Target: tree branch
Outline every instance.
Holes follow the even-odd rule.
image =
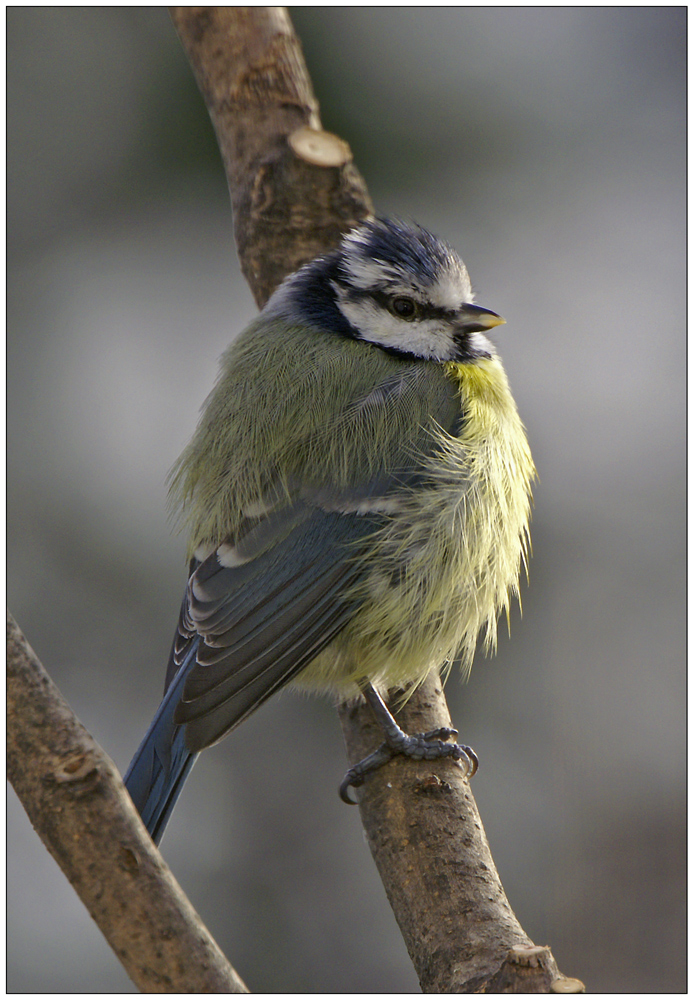
[[[363,180],[354,165],[350,149],[343,140],[322,130],[315,98],[299,43],[284,7],[170,7],[170,13],[206,103],[218,139],[231,194],[235,236],[242,270],[260,308],[285,276],[337,243],[341,235],[374,211]]]
[[[285,8],[173,7],[170,12],[204,97],[217,134],[231,192],[237,245],[243,271],[260,306],[283,278],[304,261],[335,246],[341,234],[373,211],[370,200],[345,143],[322,132],[316,101],[296,37]],[[445,780],[433,776],[431,764],[394,761],[360,791],[360,809],[368,840],[423,989],[432,993],[481,991],[499,975],[512,949],[517,956],[535,948],[516,920],[504,893],[461,765],[447,760],[435,767]],[[439,678],[433,677],[411,698],[400,717],[406,731],[421,732],[451,723]],[[366,705],[341,706],[340,715],[351,763],[358,761],[382,741]],[[530,964],[522,975],[524,992],[546,992],[559,975],[548,948],[546,961]],[[322,159],[314,152],[324,147],[335,154]]]
[[[10,619],[8,634],[10,778],[42,839],[70,879],[137,985],[146,992],[244,992],[245,988],[212,941],[145,832],[113,766],[75,718]],[[323,131],[298,42],[284,7],[173,7],[171,14],[204,96],[216,130],[230,186],[237,243],[243,270],[260,307],[285,275],[337,243],[339,236],[373,211],[366,189],[344,141]],[[560,976],[549,949],[534,947],[516,920],[501,887],[470,789],[459,765],[450,761],[424,764],[394,760],[360,791],[360,808],[368,840],[422,986],[428,992],[581,992],[582,983]],[[448,724],[449,716],[439,679],[431,676],[398,716],[406,730],[420,731]],[[366,707],[353,705],[339,708],[351,763],[381,742]]]
[[[72,884],[134,983],[142,992],[245,993],[249,992],[206,929],[150,838],[123,785],[115,765],[82,726],[25,639],[9,612],[7,619],[7,744],[8,776],[39,836]]]
[[[584,991],[581,982],[561,976],[549,948],[536,947],[524,932],[510,906],[497,873],[473,795],[461,764],[452,760],[419,763],[397,758],[373,775],[360,790],[359,805],[368,843],[424,993],[516,992],[533,993]],[[396,715],[406,732],[424,732],[452,724],[439,676],[432,674]],[[366,704],[341,705],[339,710],[351,763],[360,759],[382,742],[382,735]]]

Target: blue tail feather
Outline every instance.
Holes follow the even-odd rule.
[[[184,727],[173,723],[174,711],[179,701],[185,679],[191,665],[195,660],[198,642],[195,642],[182,663],[124,777],[124,783],[154,843],[159,844],[179,795],[198,755],[186,749],[184,739]]]

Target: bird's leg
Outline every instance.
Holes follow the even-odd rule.
[[[478,769],[478,758],[470,747],[444,741],[459,734],[456,730],[445,726],[425,733],[410,735],[404,732],[397,723],[381,697],[371,684],[367,683],[361,689],[385,735],[385,741],[378,749],[349,769],[340,785],[339,794],[347,804],[356,804],[349,794],[349,787],[359,787],[369,775],[399,754],[418,760],[432,760],[447,757],[463,761],[467,769],[467,776],[472,777]]]

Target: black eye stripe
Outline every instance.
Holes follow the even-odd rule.
[[[403,293],[388,293],[378,289],[359,289],[353,288],[348,290],[348,298],[353,301],[358,301],[370,298],[382,308],[389,311],[394,299],[411,297],[417,308],[417,314],[410,322],[419,320],[432,319],[437,319],[450,321],[455,315],[455,311],[444,307],[439,307],[427,302],[423,302],[414,296]]]

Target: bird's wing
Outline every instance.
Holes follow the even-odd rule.
[[[268,547],[272,515],[263,520],[264,549],[253,557],[247,545],[241,558],[236,547],[222,545],[198,566],[190,578],[179,630],[182,634],[181,653],[197,634],[200,638],[195,664],[189,668],[173,721],[185,725],[185,743],[192,752],[214,744],[315,658],[335,637],[359,609],[345,594],[365,569],[359,558],[359,542],[378,527],[375,518],[312,509],[300,501],[293,508],[298,523],[286,534],[286,517],[281,530],[285,535]]]
[[[359,609],[353,594],[355,582],[368,570],[360,556],[364,539],[378,529],[383,519],[397,509],[397,491],[415,487],[422,467],[412,454],[424,454],[434,441],[423,420],[412,441],[405,440],[401,449],[356,485],[337,487],[329,483],[317,485],[315,474],[288,484],[293,499],[260,498],[235,538],[221,545],[194,568],[189,581],[167,678],[170,684],[184,660],[190,664],[173,722],[185,725],[185,745],[193,752],[215,743],[306,666],[334,639]],[[451,384],[441,382],[441,391],[422,406],[423,381],[416,367],[407,365],[352,405],[355,422],[376,411],[387,419],[390,410],[397,420],[398,408],[409,404],[409,397],[419,396],[419,407],[447,431],[460,415],[459,400]],[[194,662],[189,656],[190,646],[200,638]],[[348,423],[341,432],[352,432]]]

